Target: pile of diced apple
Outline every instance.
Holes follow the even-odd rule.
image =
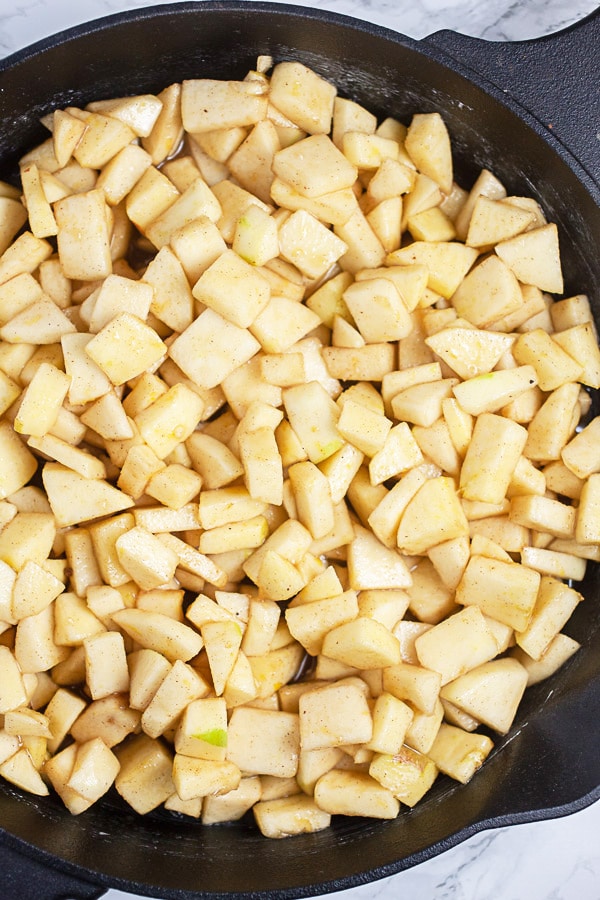
[[[279,837],[326,828],[333,814],[390,818],[421,800],[440,773],[466,784],[493,749],[493,735],[509,733],[526,687],[553,674],[580,646],[564,629],[582,596],[573,585],[600,556],[600,419],[591,412],[591,393],[600,387],[600,350],[587,296],[564,296],[558,231],[535,198],[514,196],[486,169],[468,190],[454,181],[451,143],[441,111],[379,120],[302,62],[261,59],[242,82],[194,78],[153,95],[122,97],[56,110],[43,120],[51,135],[21,160],[21,186],[0,185],[0,776],[37,796],[55,791],[72,814],[82,813],[113,788],[140,815],[163,807],[210,824],[238,819],[251,810],[263,835]]]

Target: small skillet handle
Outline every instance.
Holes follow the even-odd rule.
[[[17,900],[97,900],[106,892],[104,888],[62,871],[57,870],[33,857],[21,853],[3,841],[0,845],[0,896]]]
[[[595,182],[600,185],[600,13],[599,9],[565,30],[538,39],[512,42],[492,42],[447,31],[436,32],[424,39],[494,85],[528,111],[575,156]]]

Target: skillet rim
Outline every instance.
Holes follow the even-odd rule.
[[[462,65],[439,47],[423,46],[428,40],[416,41],[390,29],[352,17],[320,9],[311,10],[290,4],[259,2],[250,4],[236,0],[222,2],[208,1],[201,3],[186,2],[153,6],[103,16],[75,26],[59,34],[45,38],[6,57],[0,64],[0,80],[4,71],[56,47],[70,42],[83,35],[113,28],[123,22],[191,12],[223,10],[237,10],[246,14],[278,12],[289,16],[301,14],[301,18],[349,27],[358,32],[366,32],[409,48],[428,57],[474,84],[510,110],[523,122],[531,127],[569,167],[599,206],[600,190],[579,162],[574,154],[559,141],[530,113],[482,76],[475,81],[473,71]],[[407,859],[366,872],[346,883],[335,882],[334,890],[369,882],[405,869],[456,845],[476,833],[488,828],[567,815],[591,804],[600,797],[600,784],[586,795],[568,803],[553,807],[497,816],[472,823],[429,848],[416,859],[411,856],[408,865],[404,865]],[[268,892],[272,900],[301,896],[313,896],[315,887],[321,892],[326,883],[321,882],[301,889]],[[91,871],[65,861],[65,867],[84,877]],[[127,885],[143,889],[149,897],[148,886],[134,882],[122,882]],[[265,896],[254,891],[247,894],[236,894],[239,898]],[[57,857],[31,845],[26,845],[56,861]],[[13,840],[23,844],[22,840],[2,831]],[[187,892],[178,892],[176,896],[192,896]],[[110,886],[115,886],[115,878],[110,878]],[[216,897],[220,895],[212,893],[201,896]],[[159,896],[166,896],[164,888]]]

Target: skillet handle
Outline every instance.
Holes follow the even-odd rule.
[[[14,898],[20,900],[98,900],[105,892],[105,888],[91,883],[52,867],[51,862],[46,865],[38,859],[21,853],[6,843],[0,843],[0,895],[4,898]]]
[[[532,40],[509,42],[492,42],[447,31],[436,32],[424,39],[494,85],[534,116],[547,137],[548,130],[582,165],[594,181],[600,186],[600,66],[598,52],[600,45],[600,7],[584,19],[562,31]]]

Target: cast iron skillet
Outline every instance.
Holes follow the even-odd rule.
[[[54,108],[99,98],[156,90],[189,76],[242,77],[260,53],[271,53],[276,60],[298,58],[338,84],[340,92],[379,113],[407,119],[413,111],[440,110],[445,114],[459,162],[458,177],[468,187],[483,165],[494,171],[514,194],[537,196],[560,231],[567,293],[588,292],[600,322],[600,110],[598,106],[600,17],[597,12],[579,25],[550,38],[513,44],[492,44],[444,31],[418,42],[379,27],[316,10],[233,0],[229,2],[181,3],[112,16],[66,32],[13,55],[0,66],[0,177],[14,177],[18,156],[46,135],[37,119]],[[591,567],[582,589],[587,598],[567,629],[584,647],[554,679],[529,691],[513,729],[466,788],[441,778],[421,805],[388,823],[350,819],[335,822],[326,832],[280,841],[267,841],[248,823],[208,828],[161,814],[138,817],[109,798],[79,817],[71,817],[57,799],[26,796],[4,784],[0,789],[3,896],[56,900],[60,897],[99,897],[107,887],[176,900],[237,894],[240,900],[280,900],[335,891],[387,876],[430,858],[484,828],[565,815],[583,807],[600,797],[600,586],[596,567]]]

